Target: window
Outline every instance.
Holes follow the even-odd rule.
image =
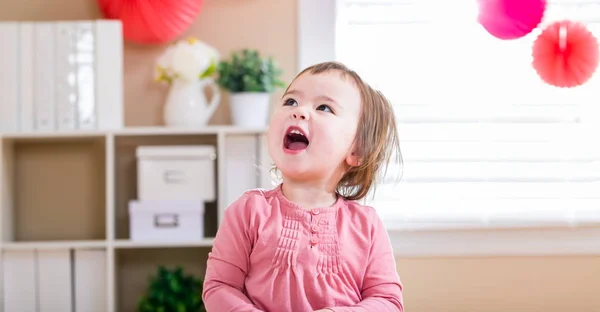
[[[600,222],[600,130],[600,72],[585,85],[571,89],[556,88],[543,83],[531,66],[531,48],[533,41],[540,32],[539,28],[520,40],[503,41],[490,36],[476,21],[477,9],[475,0],[344,0],[332,1],[300,0],[301,20],[311,6],[320,6],[313,11],[313,24],[300,26],[300,67],[333,57],[355,69],[369,82],[384,93],[395,105],[404,161],[401,183],[380,182],[374,199],[367,202],[376,208],[390,229],[434,229],[574,225]],[[551,1],[542,28],[549,22],[563,18],[585,22],[590,30],[600,37],[600,1]],[[318,30],[319,40],[311,38],[310,29]],[[312,43],[315,47],[303,54],[302,47]],[[334,16],[334,23],[326,14]]]

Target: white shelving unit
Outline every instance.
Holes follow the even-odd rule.
[[[265,129],[244,129],[228,126],[211,126],[198,129],[185,129],[160,127],[130,128],[113,131],[90,131],[1,134],[0,157],[0,250],[3,256],[1,291],[0,310],[8,312],[4,295],[15,292],[15,280],[21,281],[22,271],[30,272],[32,263],[39,263],[33,270],[38,279],[49,267],[47,255],[69,254],[71,266],[83,267],[82,271],[102,274],[94,280],[71,276],[63,281],[57,279],[51,291],[74,295],[71,301],[76,302],[75,298],[102,298],[94,305],[78,302],[76,306],[93,311],[134,311],[141,296],[146,289],[149,276],[155,274],[158,265],[183,265],[186,271],[203,278],[208,253],[225,208],[247,189],[271,186],[269,174],[270,162],[265,144]],[[209,144],[217,147],[216,171],[217,199],[215,203],[207,203],[205,218],[205,239],[192,242],[138,242],[129,240],[128,201],[136,198],[136,147],[144,145],[185,145],[190,144]],[[37,285],[30,285],[34,289],[24,295],[24,300],[35,301],[40,312],[40,298],[54,298],[58,296],[41,295],[46,290]],[[86,251],[102,251],[96,259],[84,257]],[[75,262],[83,258],[89,261],[84,266]],[[12,261],[24,256],[34,261]],[[80,274],[76,269],[71,269],[72,275]],[[19,282],[21,288],[28,284]],[[91,283],[84,286],[76,283]],[[99,309],[98,304],[106,306]]]

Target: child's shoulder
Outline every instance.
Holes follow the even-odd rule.
[[[367,225],[372,225],[378,222],[379,216],[375,208],[369,205],[362,204],[356,201],[349,200],[345,200],[344,211],[350,219],[356,222]]]
[[[244,191],[236,201],[268,201],[270,198],[274,196],[276,189],[272,189],[254,188],[255,189],[251,189]]]
[[[274,194],[274,190],[271,190],[259,188],[256,188],[245,191],[234,201],[230,204],[226,210],[228,210],[232,213],[242,213],[255,212],[260,211],[261,208],[265,208],[265,209],[270,207],[270,200]]]
[[[370,218],[376,217],[377,213],[374,207],[367,205],[361,204],[360,202],[351,200],[345,200],[345,205],[344,205],[351,214],[361,217]]]
[[[355,201],[347,201],[345,212],[347,215],[346,222],[352,225],[347,228],[357,232],[364,238],[368,238],[368,241],[372,242],[382,235],[387,236],[387,231],[381,217],[378,213],[375,207],[369,205],[365,205]]]

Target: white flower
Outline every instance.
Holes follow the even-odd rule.
[[[189,81],[197,79],[210,67],[213,62],[218,62],[220,56],[217,50],[204,42],[192,39],[182,40],[168,47],[164,52],[157,60],[157,75],[166,74],[170,79],[177,78]]]
[[[163,68],[169,68],[173,62],[174,46],[169,46],[158,59],[157,61],[157,65]]]

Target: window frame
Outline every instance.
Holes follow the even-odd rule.
[[[460,256],[504,256],[549,255],[566,255],[581,254],[596,255],[600,254],[600,225],[565,225],[510,227],[497,227],[489,226],[447,229],[389,229],[390,240],[397,256],[404,257],[437,257]],[[335,60],[336,53],[335,48],[337,24],[337,10],[338,2],[343,0],[297,0],[298,23],[297,28],[297,58],[298,72],[311,65],[319,62]]]

